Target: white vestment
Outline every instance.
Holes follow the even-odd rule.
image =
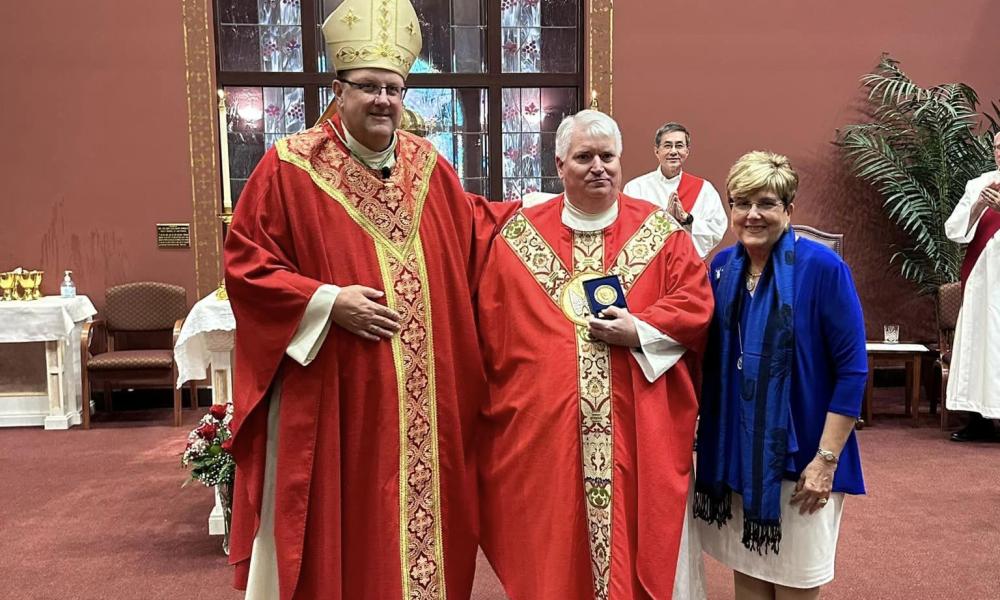
[[[1000,418],[1000,231],[987,242],[966,280],[962,305],[955,332],[946,399],[948,409],[978,413],[987,418]],[[978,220],[970,225],[971,209],[983,189],[993,181],[1000,182],[1000,171],[990,171],[967,183],[965,193],[945,225],[946,233],[954,242],[967,243],[972,240],[977,230]]]
[[[721,241],[728,227],[728,220],[719,193],[707,179],[704,183],[690,212],[694,220],[691,226],[690,233],[697,252],[704,259]],[[666,210],[669,196],[678,189],[683,172],[672,178],[666,178],[658,167],[656,170],[633,179],[624,186],[623,194],[648,201]]]

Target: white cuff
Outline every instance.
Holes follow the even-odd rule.
[[[640,340],[640,348],[630,350],[648,381],[652,383],[678,362],[686,350],[684,346],[667,335],[633,315],[632,317]]]
[[[312,296],[296,331],[286,351],[287,355],[303,366],[308,366],[316,356],[329,330],[332,320],[332,309],[341,288],[335,285],[325,284],[320,286]]]

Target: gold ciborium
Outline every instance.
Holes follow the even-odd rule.
[[[0,296],[0,300],[5,301],[11,301],[15,299],[15,288],[17,281],[17,277],[15,273],[11,272],[2,272],[0,275],[0,291],[2,291],[2,296]]]

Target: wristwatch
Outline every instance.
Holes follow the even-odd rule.
[[[836,465],[839,461],[838,457],[831,451],[822,448],[818,448],[816,455],[822,459],[829,464]]]
[[[681,221],[680,222],[681,225],[685,226],[689,226],[693,223],[694,219],[693,214],[689,213],[687,213],[687,215],[685,219]]]

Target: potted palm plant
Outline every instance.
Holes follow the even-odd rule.
[[[881,196],[887,215],[908,236],[908,243],[893,254],[890,263],[899,265],[904,278],[917,284],[922,293],[931,293],[941,284],[957,280],[962,257],[962,247],[946,238],[944,224],[961,197],[966,183],[990,168],[992,162],[992,136],[1000,127],[1000,107],[992,103],[993,114],[979,115],[979,98],[972,88],[962,83],[950,83],[924,88],[912,81],[899,67],[899,62],[884,54],[875,70],[860,79],[867,91],[871,122],[848,125],[838,132],[837,143],[844,151],[853,174],[872,185]]]

